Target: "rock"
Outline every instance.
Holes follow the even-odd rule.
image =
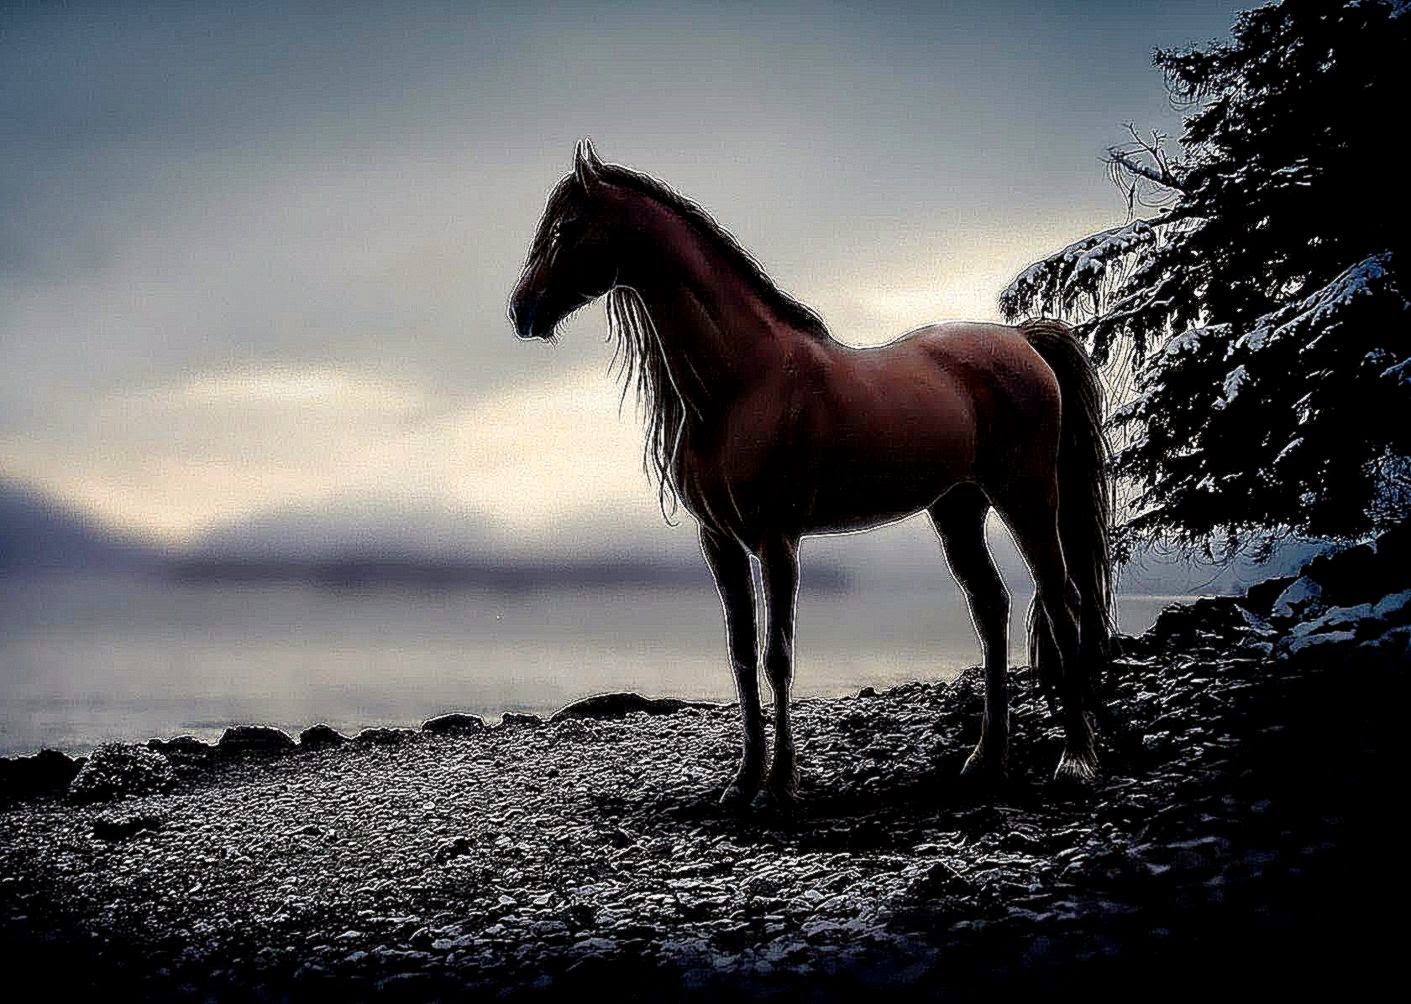
[[[1244,594],[1243,606],[1259,616],[1266,619],[1271,615],[1275,602],[1288,587],[1296,580],[1297,576],[1291,575],[1271,578],[1250,586]]]
[[[1362,648],[1384,660],[1387,666],[1401,668],[1411,662],[1411,627],[1399,626],[1377,635],[1362,644]]]
[[[51,749],[44,749],[33,755],[10,758],[0,758],[0,798],[26,798],[65,788],[80,770],[80,762],[59,751]]]
[[[1293,655],[1314,650],[1326,652],[1329,646],[1355,641],[1371,642],[1411,621],[1411,590],[1384,597],[1375,604],[1363,603],[1352,606],[1337,606],[1293,625],[1290,631],[1278,641],[1277,650],[1280,654]]]
[[[428,719],[420,726],[423,731],[435,734],[444,734],[463,735],[480,733],[486,731],[486,724],[480,716],[461,712],[453,712]]]
[[[1263,620],[1244,608],[1239,598],[1227,596],[1199,598],[1191,603],[1172,604],[1163,609],[1150,629],[1143,637],[1123,644],[1123,651],[1131,650],[1134,654],[1143,655],[1153,652],[1185,649],[1197,644],[1203,638],[1233,641],[1252,631],[1265,632],[1269,629]]]
[[[416,731],[408,728],[373,727],[365,729],[358,733],[352,740],[355,744],[388,746],[399,745],[410,740],[416,736]]]
[[[620,718],[635,712],[641,712],[651,715],[671,714],[689,708],[714,709],[720,706],[712,702],[695,702],[672,698],[648,698],[632,692],[625,692],[592,696],[570,704],[554,713],[549,722],[558,722],[571,719],[605,719]]]
[[[1314,612],[1322,607],[1322,585],[1305,574],[1290,583],[1274,602],[1271,611],[1271,619],[1287,621],[1297,619]]]
[[[300,733],[299,744],[302,748],[315,749],[334,747],[341,745],[349,741],[348,737],[339,732],[327,723],[319,723],[305,729]]]
[[[1312,632],[1283,639],[1277,647],[1278,652],[1289,655],[1301,654],[1314,650],[1334,649],[1356,640],[1354,631],[1344,629]]]
[[[868,686],[860,689],[856,696],[859,699],[869,699],[877,697],[877,692],[875,688],[871,686]]]
[[[110,842],[126,839],[140,832],[160,829],[163,824],[162,816],[152,813],[138,814],[101,816],[94,820],[93,832],[96,837]]]
[[[163,791],[172,786],[176,775],[166,757],[144,746],[113,743],[98,747],[69,784],[68,797],[74,802],[96,802]]]
[[[458,857],[472,853],[474,846],[469,838],[463,836],[459,836],[446,841],[439,845],[435,854],[435,858],[438,863],[444,863]]]
[[[1300,623],[1294,626],[1291,633],[1295,638],[1308,634],[1336,630],[1351,630],[1355,633],[1358,626],[1363,622],[1371,619],[1373,615],[1373,606],[1365,603],[1349,607],[1340,606],[1329,609],[1317,617]]]
[[[262,725],[240,725],[227,728],[218,743],[218,748],[222,753],[235,755],[250,754],[272,754],[292,751],[295,747],[295,742],[287,733],[275,727]]]
[[[1375,539],[1375,548],[1380,564],[1403,570],[1400,577],[1405,578],[1405,570],[1411,567],[1411,523],[1405,523],[1387,530]]]
[[[1319,554],[1304,565],[1301,574],[1319,584],[1322,601],[1331,606],[1350,606],[1378,598],[1404,582],[1405,570],[1384,567],[1391,563],[1378,558],[1377,549],[1367,543]]]
[[[535,714],[531,714],[511,712],[507,712],[502,715],[499,728],[536,728],[545,724],[542,718]]]
[[[1372,615],[1375,619],[1394,625],[1400,625],[1411,623],[1411,589],[1384,597],[1373,606]]]
[[[208,756],[217,749],[211,744],[203,741],[192,735],[180,735],[167,739],[157,738],[149,739],[146,745],[150,749],[169,757],[175,756],[198,757]]]

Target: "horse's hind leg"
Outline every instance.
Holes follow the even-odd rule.
[[[724,610],[728,649],[739,701],[744,735],[743,754],[737,773],[721,798],[722,804],[729,806],[747,804],[757,791],[763,776],[765,745],[759,689],[755,598],[748,553],[738,542],[703,526],[700,534],[703,553],[715,579]]]
[[[979,742],[964,765],[963,774],[974,777],[1002,777],[1008,752],[1008,630],[1011,599],[990,552],[985,535],[985,520],[991,504],[978,486],[966,483],[950,490],[928,509],[952,572],[966,595],[974,626],[982,647],[986,681],[985,705]]]
[[[1029,565],[1040,604],[1058,656],[1061,714],[1065,735],[1065,748],[1055,772],[1055,780],[1082,783],[1090,782],[1096,774],[1097,760],[1092,729],[1085,712],[1090,682],[1080,656],[1080,594],[1069,577],[1058,529],[1056,480],[1048,480],[1006,492],[998,505]]]
[[[764,663],[765,671],[774,695],[774,747],[767,779],[759,801],[784,806],[796,801],[798,779],[790,717],[790,692],[794,663],[795,610],[799,580],[797,540],[780,538],[766,542],[759,551],[768,619]]]

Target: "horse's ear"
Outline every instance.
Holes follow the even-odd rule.
[[[577,179],[585,189],[591,190],[597,182],[602,168],[602,164],[597,155],[590,140],[585,138],[578,142],[575,153],[574,173]]]

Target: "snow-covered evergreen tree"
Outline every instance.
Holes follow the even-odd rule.
[[[1078,324],[1098,360],[1129,377],[1127,399],[1112,416],[1121,444],[1115,465],[1127,488],[1126,541],[1160,538],[1219,545],[1288,531],[1339,538],[1356,537],[1406,518],[1411,509],[1411,288],[1406,277],[1406,222],[1399,192],[1411,53],[1411,3],[1406,0],[1288,0],[1239,15],[1228,42],[1154,55],[1174,98],[1189,108],[1178,156],[1168,156],[1163,136],[1133,133],[1131,143],[1108,150],[1108,165],[1127,196],[1129,223],[1088,236],[1028,268],[1001,295],[1006,316],[1060,315]]]

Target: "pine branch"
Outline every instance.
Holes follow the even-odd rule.
[[[1132,138],[1132,143],[1124,146],[1112,146],[1107,149],[1108,164],[1172,191],[1184,194],[1185,188],[1170,165],[1164,150],[1165,135],[1153,130],[1149,139],[1144,139],[1133,123],[1128,122],[1125,127]],[[1135,183],[1128,189],[1129,209],[1136,194]],[[1137,159],[1138,154],[1144,154],[1151,162],[1147,163]],[[1119,180],[1114,170],[1114,181]]]
[[[1107,151],[1109,162],[1131,173],[1176,192],[1184,194],[1186,190],[1164,162],[1155,167],[1135,160],[1130,153],[1117,147],[1109,147]]]

